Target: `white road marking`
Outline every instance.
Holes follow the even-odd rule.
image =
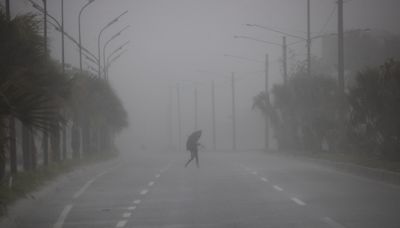
[[[267,181],[269,180],[263,177],[260,179],[265,182],[269,182]]]
[[[252,174],[257,175],[257,172],[255,171],[253,172],[252,173]]]
[[[143,195],[147,194],[149,192],[147,191],[149,190],[145,189],[141,191],[140,194]]]
[[[158,174],[154,177],[159,178],[160,176],[160,174]]]
[[[124,213],[122,216],[123,218],[127,218],[131,217],[132,213],[128,212]]]
[[[332,219],[328,217],[325,217],[321,219],[331,227],[334,228],[345,228],[344,226]]]
[[[129,209],[127,210],[131,210],[131,211],[136,209],[136,206],[132,206],[127,208]]]
[[[273,188],[279,191],[283,191],[284,190],[280,187],[276,185],[272,186],[275,187]]]
[[[56,222],[53,226],[53,228],[62,228],[65,220],[68,214],[72,208],[73,206],[74,205],[70,204],[66,206],[65,206],[62,212],[58,218]]]
[[[290,199],[299,205],[304,206],[306,205],[306,203],[297,198],[293,197]]]
[[[150,183],[149,181],[148,186],[152,186],[156,183],[153,181],[151,182]]]
[[[84,193],[95,180],[95,178],[92,179],[85,183],[85,185],[74,194],[73,197],[75,199],[77,198]]]
[[[121,228],[125,226],[127,224],[127,220],[122,220],[118,222],[116,226],[117,228]]]
[[[140,204],[141,202],[141,200],[136,200],[132,202],[135,204]]]
[[[89,188],[91,184],[97,180],[97,179],[114,169],[122,165],[123,164],[118,164],[97,175],[93,178],[87,182],[86,181],[85,185],[80,188],[73,196],[74,200],[75,199],[79,197]]]

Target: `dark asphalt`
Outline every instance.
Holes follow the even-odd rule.
[[[14,221],[7,226],[21,228],[45,227],[64,228],[142,227],[147,228],[160,227],[175,228],[186,227],[207,228],[222,227],[231,228],[235,227],[308,228],[392,228],[400,228],[400,187],[374,181],[324,168],[318,165],[284,157],[253,152],[231,153],[200,152],[200,169],[196,168],[194,162],[184,169],[189,153],[153,153],[147,152],[146,156],[131,154],[120,159],[76,171],[65,176],[56,187],[48,190],[44,196],[39,196],[24,203],[24,208],[17,210],[11,215]]]

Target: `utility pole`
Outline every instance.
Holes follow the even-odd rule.
[[[310,16],[310,0],[307,0],[307,70],[308,76],[311,76],[311,33]]]
[[[195,116],[195,130],[198,130],[198,91],[197,84],[195,85],[194,96],[194,105],[195,105],[194,110],[195,114],[194,112]]]
[[[343,96],[345,91],[344,74],[344,38],[343,17],[343,0],[338,0],[338,50],[338,83],[341,95],[342,96]]]
[[[265,120],[265,150],[268,151],[269,147],[269,120],[268,116],[269,100],[269,84],[268,80],[269,76],[268,74],[269,68],[269,58],[268,54],[266,54],[265,59],[265,103],[266,107]]]
[[[286,36],[283,36],[282,39],[283,45],[282,43],[283,53],[283,78],[284,84],[286,84],[288,80],[287,69],[287,49]]]
[[[177,85],[177,107],[178,125],[178,151],[180,152],[182,147],[182,143],[181,139],[182,135],[181,116],[181,106],[180,97],[180,93],[179,82]]]
[[[232,90],[231,88],[232,94],[232,138],[233,136],[232,141],[233,144],[232,147],[235,152],[237,150],[236,137],[236,115],[235,98],[235,77],[233,72],[232,71],[231,80],[231,84]]]
[[[216,149],[216,128],[215,105],[215,84],[213,79],[211,89],[212,89],[211,93],[212,101],[212,138],[214,152]]]

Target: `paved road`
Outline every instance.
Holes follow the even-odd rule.
[[[140,227],[147,228],[164,227],[173,228],[188,227],[205,228],[224,227],[228,228],[239,227],[249,228],[253,227],[290,228],[296,227],[313,228],[381,228],[400,227],[400,188],[323,168],[313,164],[277,156],[261,154],[256,152],[236,153],[224,153],[202,152],[200,156],[200,169],[196,168],[194,163],[184,168],[185,159],[188,154],[149,153],[145,155],[131,155],[119,160],[102,164],[69,174],[57,187],[48,191],[46,195],[30,201],[25,209],[20,211],[15,222],[17,228],[45,227],[66,228]]]

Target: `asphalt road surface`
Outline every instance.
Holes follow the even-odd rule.
[[[285,157],[262,154],[258,152],[225,153],[219,152],[200,152],[200,168],[196,168],[194,161],[186,169],[184,165],[189,156],[187,152],[175,153],[150,153],[146,154],[125,156],[121,159],[79,170],[64,176],[61,182],[41,196],[32,197],[22,210],[13,215],[13,227],[24,228],[91,228],[119,228],[130,227],[157,228],[161,227],[172,228],[184,228],[188,227],[203,228],[225,227],[230,228],[238,227],[289,228],[299,227],[310,228],[400,228],[400,188],[395,186],[366,179],[324,168],[318,165]]]

